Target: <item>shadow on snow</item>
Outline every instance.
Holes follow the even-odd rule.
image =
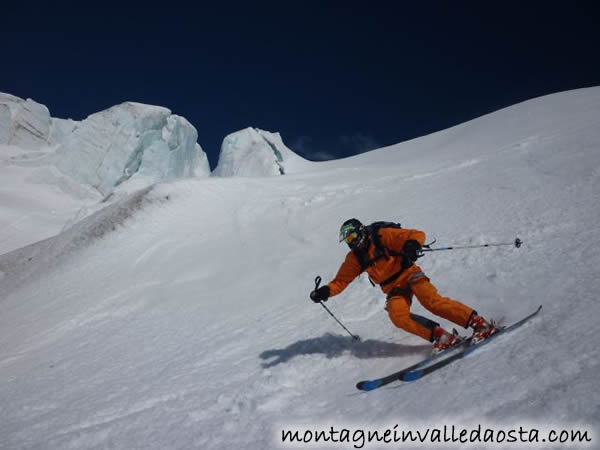
[[[262,363],[262,368],[269,368],[289,361],[295,357],[304,355],[321,354],[328,358],[340,357],[343,353],[348,352],[353,356],[361,359],[405,356],[415,354],[422,354],[426,356],[431,349],[431,344],[419,345],[406,345],[375,340],[372,339],[360,342],[353,341],[350,337],[327,333],[321,337],[297,341],[282,349],[273,349],[262,352],[259,357],[266,361]]]

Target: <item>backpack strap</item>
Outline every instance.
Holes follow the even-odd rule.
[[[410,267],[414,264],[411,260],[407,258],[403,258],[402,262],[402,266],[400,270],[385,280],[380,283],[379,282],[380,286],[383,286],[388,284],[396,280],[406,269]]]
[[[366,227],[370,242],[375,246],[374,257],[369,259],[368,249],[358,249],[353,251],[361,266],[362,271],[364,271],[369,267],[375,264],[375,262],[384,257],[387,259],[391,256],[389,250],[384,247],[378,233],[379,227],[377,227],[376,223]]]
[[[382,228],[401,228],[400,224],[389,222],[376,222],[367,227],[371,241],[375,247],[375,251],[373,260],[373,264],[377,260],[382,258],[389,259],[390,256],[401,256],[404,254],[401,252],[397,252],[389,249],[383,245],[378,231]]]
[[[404,257],[404,253],[394,251],[387,248],[383,245],[378,231],[382,228],[401,228],[401,225],[393,222],[375,222],[366,227],[371,242],[375,246],[374,257],[369,259],[368,254],[368,250],[352,250],[359,261],[362,271],[375,264],[375,262],[382,258],[388,259],[391,257],[403,257],[403,262],[401,270],[395,273],[387,279],[380,283],[379,283],[381,287],[392,282],[398,278],[405,270],[413,265],[413,262],[409,259]],[[369,278],[372,285],[375,286],[375,283]]]

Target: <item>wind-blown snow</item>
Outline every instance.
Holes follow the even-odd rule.
[[[0,435],[5,448],[157,448],[274,448],[283,426],[307,424],[327,430],[335,424],[358,427],[501,424],[597,427],[600,402],[598,333],[600,242],[597,205],[600,194],[600,87],[532,100],[433,135],[344,160],[313,164],[310,171],[278,177],[189,179],[126,196],[51,239],[0,256]],[[423,229],[441,245],[512,241],[518,235],[525,244],[519,249],[506,247],[431,253],[418,262],[443,293],[475,307],[482,314],[512,322],[541,304],[545,305],[539,317],[512,335],[412,385],[398,383],[366,395],[355,390],[356,381],[397,370],[426,356],[431,345],[392,326],[384,310],[384,296],[363,277],[327,305],[364,342],[354,343],[328,314],[307,298],[317,274],[330,281],[347,252],[336,240],[340,223],[348,218],[400,221],[406,227]],[[428,316],[415,298],[412,311]]]

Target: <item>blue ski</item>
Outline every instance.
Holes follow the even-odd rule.
[[[422,367],[428,364],[436,361],[443,356],[451,355],[455,353],[460,352],[470,344],[470,338],[467,338],[449,349],[436,355],[433,355],[426,359],[419,361],[413,365],[378,379],[360,381],[356,386],[359,390],[368,391],[378,388],[400,379],[404,374]]]
[[[432,357],[419,362],[402,370],[381,378],[370,380],[360,381],[356,386],[359,390],[368,391],[376,389],[398,380],[403,381],[414,381],[457,360],[462,358],[498,337],[516,329],[534,317],[541,310],[542,306],[539,306],[535,311],[512,325],[503,328],[486,339],[476,344],[472,344],[469,338],[444,352]]]

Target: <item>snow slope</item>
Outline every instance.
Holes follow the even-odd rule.
[[[21,147],[0,145],[0,254],[4,253],[58,234],[69,221],[83,210],[101,202],[103,197],[99,192],[89,186],[82,185],[64,174],[51,164],[46,164],[30,166],[21,164],[22,161],[38,161],[52,153],[50,150],[26,151]]]
[[[188,177],[208,176],[210,172],[206,155],[197,143],[198,133],[188,121],[165,108],[130,102],[126,102],[90,116],[81,122],[52,118],[47,107],[29,99],[25,100],[8,94],[0,93],[0,209],[0,254],[57,234],[65,224],[71,224],[97,208],[101,201],[157,183]]]
[[[38,449],[97,448],[216,449],[277,447],[281,429],[292,425],[361,427],[501,424],[597,427],[600,410],[598,367],[600,231],[597,226],[600,191],[600,87],[535,99],[427,137],[339,161],[314,164],[312,171],[281,177],[252,178],[244,177],[190,179],[139,191],[91,215],[55,237],[0,256],[0,448]],[[330,281],[347,251],[336,242],[340,223],[351,216],[365,221],[398,220],[406,227],[423,229],[441,245],[523,239],[524,247],[441,252],[425,256],[419,263],[443,293],[463,301],[486,315],[511,322],[543,303],[541,316],[512,336],[417,383],[397,384],[368,394],[356,392],[355,381],[396,370],[426,356],[430,345],[393,327],[386,315],[382,293],[362,277],[327,305],[364,342],[354,343],[324,310],[307,299],[317,274]],[[428,316],[415,299],[412,311]]]

